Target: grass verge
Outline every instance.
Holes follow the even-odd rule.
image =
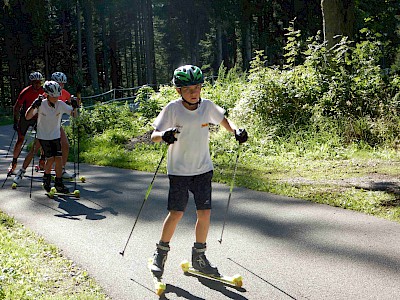
[[[24,227],[13,219],[0,211],[0,251],[1,255],[0,264],[0,299],[61,299],[80,299],[94,300],[109,299],[103,291],[87,273],[71,261],[62,256],[61,252],[54,246],[47,243],[40,237]]]
[[[400,171],[399,155],[395,150],[391,151],[383,149],[358,150],[351,147],[338,151],[338,155],[328,157],[324,156],[326,151],[311,151],[300,153],[285,150],[275,151],[261,155],[259,150],[254,154],[254,147],[244,144],[238,166],[236,177],[236,185],[259,191],[268,192],[357,211],[394,221],[400,222],[400,179],[396,178]],[[90,145],[84,147],[81,157],[87,163],[153,172],[156,167],[162,152],[162,145],[142,142],[136,144],[128,150],[121,145],[117,146],[111,139],[105,139],[100,135],[90,140]],[[215,143],[220,143],[221,140],[228,141],[222,146],[211,143],[212,158],[215,166],[213,181],[223,183],[230,184],[233,174],[237,144],[228,137],[225,139],[217,139]],[[159,171],[165,173],[165,160]]]

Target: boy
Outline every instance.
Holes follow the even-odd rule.
[[[41,96],[37,99],[36,99],[26,113],[26,119],[30,120],[32,118],[37,114],[38,115],[37,130],[37,137],[44,152],[46,159],[43,180],[43,186],[46,191],[49,192],[51,188],[51,169],[54,162],[55,164],[55,173],[56,171],[55,186],[57,192],[64,193],[69,193],[69,190],[64,185],[62,181],[62,155],[60,137],[61,118],[64,113],[70,115],[75,115],[75,109],[77,108],[77,104],[75,100],[72,101],[72,107],[57,99],[61,94],[61,87],[56,81],[46,81],[44,84],[44,90],[47,95],[47,99],[42,100]]]
[[[39,72],[33,72],[29,75],[29,79],[32,84],[21,91],[15,104],[13,108],[14,124],[14,130],[16,130],[18,135],[17,141],[14,147],[13,154],[13,159],[8,169],[8,176],[15,172],[14,171],[17,165],[17,161],[20,154],[21,150],[27,131],[30,126],[35,127],[36,125],[36,117],[28,121],[25,117],[26,110],[29,108],[36,98],[44,92],[42,86],[41,86],[43,78],[42,74]],[[39,145],[37,141],[35,141],[35,146],[31,148],[31,150],[26,157],[24,162],[25,168],[28,166],[34,154],[34,150],[38,150]],[[25,170],[23,165],[23,169],[18,172],[17,176],[23,174]]]
[[[226,111],[209,100],[201,99],[200,94],[204,78],[201,69],[192,65],[185,65],[175,70],[173,77],[173,83],[181,98],[171,102],[164,108],[153,123],[154,129],[151,138],[153,142],[165,141],[169,146],[168,150],[167,169],[170,184],[168,200],[168,214],[164,222],[160,240],[156,247],[151,269],[154,275],[158,277],[162,276],[167,255],[170,249],[169,244],[177,225],[184,213],[188,200],[188,192],[193,192],[197,213],[197,220],[195,228],[195,241],[192,251],[192,264],[195,269],[208,274],[219,275],[218,269],[209,262],[205,256],[207,235],[210,223],[211,207],[211,183],[213,172],[213,166],[209,151],[209,124],[220,124],[230,132],[234,133],[240,144],[247,140],[247,132],[243,129],[235,129],[234,125],[223,116]]]

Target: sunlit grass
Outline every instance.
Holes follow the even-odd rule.
[[[259,151],[254,152],[255,145],[247,144],[241,146],[241,151],[236,178],[236,185],[259,191],[268,192],[357,211],[400,222],[400,209],[397,194],[389,191],[367,189],[357,183],[363,178],[372,174],[382,176],[392,176],[400,173],[399,155],[396,151],[363,149],[359,150],[351,146],[347,148],[333,149],[329,146],[310,147],[311,149],[296,149],[296,145],[286,145],[282,146],[270,145],[272,147],[280,147],[280,152],[273,149],[262,149],[262,155]],[[106,140],[100,137],[91,138],[91,145],[81,155],[85,162],[151,172],[155,170],[162,153],[160,144],[136,144],[133,150],[129,151],[122,145],[116,145],[110,139]],[[211,151],[215,167],[214,181],[229,184],[231,183],[237,151],[237,145],[232,136],[223,132],[219,132],[213,135],[211,146]],[[165,160],[159,172],[165,172]],[[325,148],[323,155],[318,152]]]
[[[0,212],[0,251],[1,255],[0,264],[0,299],[47,299],[109,299],[99,286],[88,276],[87,272],[83,270],[71,261],[62,256],[59,250],[53,245],[46,243],[43,238],[26,229],[12,218]]]

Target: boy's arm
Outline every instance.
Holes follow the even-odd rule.
[[[28,120],[32,119],[33,117],[37,112],[35,107],[31,106],[30,106],[26,112],[25,114],[25,118]]]
[[[220,124],[230,132],[231,132],[235,135],[235,139],[239,142],[239,144],[243,143],[247,141],[248,137],[246,130],[241,128],[238,129],[233,123],[226,118],[224,116],[224,118]]]
[[[162,141],[162,132],[158,131],[159,130],[154,130],[151,135],[151,139],[152,141],[157,143]]]
[[[220,124],[222,126],[227,130],[230,132],[235,133],[236,127],[233,123],[234,122],[229,121],[225,116],[224,118]]]

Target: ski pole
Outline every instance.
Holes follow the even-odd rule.
[[[31,198],[32,191],[33,179],[33,174],[34,166],[35,156],[37,153],[36,148],[36,144],[38,141],[36,140],[37,134],[37,128],[35,131],[35,135],[33,145],[33,149],[32,166],[31,174],[30,191],[30,200]]]
[[[14,134],[13,135],[9,146],[6,154],[5,157],[6,159],[8,156],[8,154],[9,152],[13,141],[16,133],[18,131],[14,130]]]
[[[8,172],[6,177],[1,187],[2,188],[3,188],[7,180],[12,174],[11,172]],[[27,139],[25,139],[23,145],[22,145],[18,155],[19,158],[20,153],[21,155],[22,150],[25,146],[27,141]]]
[[[72,124],[73,128],[72,126],[73,135],[72,133],[73,139],[74,157],[74,176],[75,174],[74,183],[74,190],[76,190],[76,176],[77,178],[76,169],[76,137],[76,128],[75,119],[71,121],[73,122]]]
[[[217,241],[221,244],[227,218],[232,193],[236,175],[238,163],[238,161],[240,153],[240,143],[237,150],[237,152],[236,159],[233,176],[231,181],[230,190],[228,198],[228,200],[225,212],[223,225],[221,235],[219,240]]]
[[[164,148],[162,156],[159,162],[151,182],[148,188],[143,201],[136,217],[136,219],[129,235],[126,243],[123,250],[119,253],[123,256],[130,239],[132,235],[134,229],[136,225],[140,215],[145,203],[147,200],[150,193],[155,179],[161,164],[166,154],[168,147],[168,145]]]

